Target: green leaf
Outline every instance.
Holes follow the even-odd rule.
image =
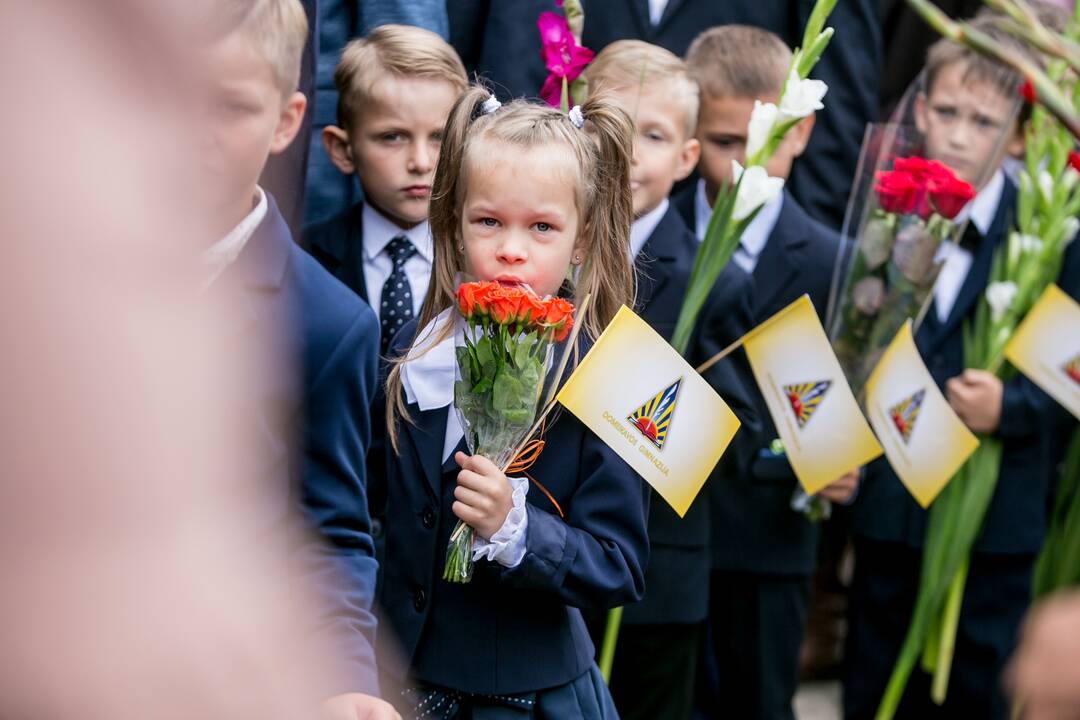
[[[492,390],[493,409],[503,412],[510,410],[521,408],[526,401],[525,394],[525,387],[512,371],[503,370],[496,376]]]

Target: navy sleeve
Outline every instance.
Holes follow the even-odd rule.
[[[550,591],[568,605],[582,608],[605,609],[638,601],[644,596],[644,571],[648,560],[649,546],[646,528],[647,496],[643,482],[629,466],[589,430],[583,428],[578,469],[581,480],[565,511],[565,520],[532,505],[527,505],[526,555],[518,566],[502,571],[503,580],[517,586]],[[574,418],[563,416],[558,422],[579,422]]]
[[[346,664],[341,692],[361,692],[378,696],[377,675],[373,647],[376,622],[372,610],[377,570],[367,505],[365,481],[365,452],[371,437],[369,406],[375,389],[378,329],[373,313],[365,305],[327,358],[325,365],[312,373],[313,380],[305,395],[304,445],[302,476],[303,509],[308,522],[322,541],[307,544],[307,585],[315,591],[320,607],[318,631]]]

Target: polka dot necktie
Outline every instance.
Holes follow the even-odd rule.
[[[382,289],[380,312],[381,338],[381,351],[383,355],[387,353],[390,341],[399,329],[414,317],[412,292],[404,267],[407,260],[417,253],[417,249],[404,235],[393,238],[386,246],[385,251],[392,260],[392,270]]]

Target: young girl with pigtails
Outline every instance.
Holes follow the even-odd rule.
[[[610,449],[568,412],[547,423],[544,448],[528,472],[544,493],[524,478],[508,477],[486,457],[467,454],[462,429],[452,406],[456,366],[454,347],[456,284],[461,275],[511,285],[528,284],[540,297],[562,295],[579,307],[576,358],[582,357],[622,304],[633,305],[633,278],[628,237],[633,214],[629,178],[633,128],[625,112],[599,98],[567,113],[519,100],[502,106],[482,87],[472,87],[457,101],[445,128],[429,214],[435,251],[431,284],[415,326],[405,326],[395,342],[398,358],[387,380],[389,450],[385,564],[379,596],[384,621],[379,629],[386,696],[395,696],[405,718],[547,718],[565,720],[618,717],[594,662],[594,649],[578,608],[602,610],[640,600],[648,551],[646,527],[647,493],[640,478]],[[472,581],[460,585],[441,579],[449,539],[458,518],[476,530]]]

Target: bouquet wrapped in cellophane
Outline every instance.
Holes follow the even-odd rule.
[[[456,336],[457,379],[454,391],[454,404],[470,453],[484,456],[505,471],[533,426],[553,359],[553,345],[564,340],[572,329],[574,307],[570,302],[558,297],[541,299],[526,286],[511,287],[494,282],[463,282],[457,290],[458,321],[461,327]],[[460,520],[452,533],[442,578],[452,582],[468,582],[472,577],[474,530]]]
[[[1080,38],[1080,25],[1073,24],[1063,37],[1043,26],[1029,6],[1009,0],[995,2],[1008,19],[998,27],[1019,39],[1007,42],[971,25],[952,22],[934,6],[921,0],[909,0],[914,8],[943,35],[999,60],[1006,60],[1018,71],[1016,83],[1026,98],[1037,102],[1025,129],[1025,158],[1019,174],[1016,211],[1007,240],[995,250],[989,281],[972,323],[964,324],[964,367],[991,372],[1004,381],[1015,371],[1005,362],[1005,349],[1021,322],[1049,284],[1059,276],[1066,248],[1080,231],[1080,156],[1075,151],[1076,108],[1080,107],[1080,53],[1072,52]],[[895,717],[910,676],[918,665],[931,676],[931,699],[940,706],[946,699],[971,553],[995,493],[1004,449],[1002,439],[991,434],[980,436],[980,445],[931,505],[918,590],[908,630],[877,713],[878,720]],[[1070,541],[1068,505],[1056,509],[1052,531],[1047,540],[1050,552],[1040,564],[1036,581],[1043,590],[1076,572],[1070,567],[1059,577],[1057,551],[1070,552],[1067,546],[1052,547],[1057,541]],[[1050,55],[1043,70],[1041,61],[1017,50],[1016,43],[1027,43],[1032,37],[1041,40],[1034,46]],[[1067,491],[1076,486],[1065,482],[1062,487]]]
[[[995,170],[988,157],[981,167],[953,167],[929,156],[936,149],[928,147],[922,130],[934,109],[929,107],[924,91],[924,77],[916,80],[889,123],[868,126],[844,226],[844,237],[854,236],[854,248],[845,246],[836,268],[827,322],[835,353],[855,394],[860,397],[864,384],[889,343],[909,318],[919,324],[930,303],[933,287],[951,245],[958,242],[966,222],[965,206],[975,197],[975,191]],[[1006,141],[1005,128],[1000,129],[997,146]]]

